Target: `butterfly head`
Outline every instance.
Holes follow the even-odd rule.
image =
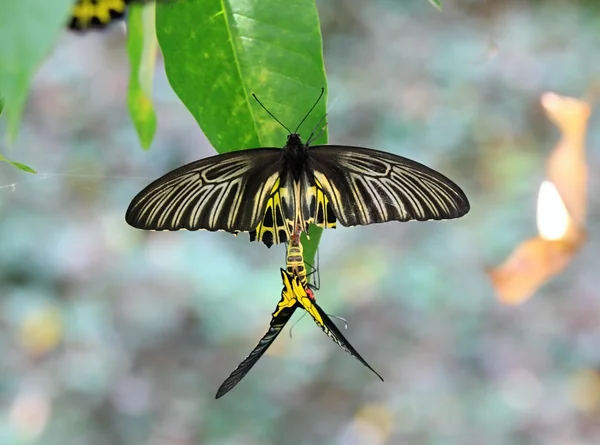
[[[287,147],[291,149],[302,150],[304,149],[304,145],[302,142],[300,134],[296,133],[290,133],[287,138],[286,148]]]

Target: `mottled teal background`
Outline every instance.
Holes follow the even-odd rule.
[[[325,231],[320,249],[321,289],[316,296],[325,311],[348,319],[347,337],[368,362],[386,379],[383,383],[324,336],[307,317],[281,335],[271,351],[233,392],[215,402],[216,389],[265,331],[281,290],[279,270],[284,260],[284,247],[269,248],[223,233],[147,233],[130,228],[123,219],[128,202],[146,183],[178,165],[215,153],[168,85],[160,59],[154,88],[159,130],[149,153],[141,150],[126,108],[128,69],[123,28],[83,37],[67,33],[37,75],[18,142],[7,155],[39,170],[37,177],[0,164],[0,444],[88,445],[289,444],[590,445],[600,443],[600,386],[593,370],[600,366],[599,191],[600,161],[598,118],[593,114],[588,139],[590,210],[588,243],[568,268],[521,307],[499,305],[483,269],[501,262],[520,241],[535,234],[535,204],[547,157],[559,135],[544,115],[538,99],[545,90],[580,97],[598,88],[600,69],[600,4],[590,1],[445,1],[442,15],[425,0],[320,0],[330,95],[330,142],[383,149],[416,159],[441,171],[463,186],[472,203],[471,213],[452,222],[400,223]]]

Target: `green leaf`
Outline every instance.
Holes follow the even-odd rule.
[[[22,163],[16,161],[12,161],[8,159],[1,155],[0,156],[0,162],[4,162],[9,164],[25,172],[36,174],[37,174],[37,171],[30,167]]]
[[[288,133],[258,105],[251,95],[255,93],[265,106],[283,123],[293,131],[316,100],[322,88],[326,88],[326,78],[323,60],[321,36],[317,12],[314,0],[234,0],[184,0],[177,2],[157,5],[157,36],[164,56],[167,75],[174,90],[195,118],[206,136],[219,153],[262,146],[283,147]],[[305,140],[326,113],[326,95],[300,129]],[[307,253],[316,251],[321,229],[310,227],[311,239],[305,247],[307,262],[314,262],[314,257]],[[327,134],[324,130],[317,143],[326,143]]]
[[[4,96],[9,138],[13,141],[17,133],[21,116],[32,76],[39,65],[50,51],[54,43],[64,28],[71,9],[73,5],[73,0],[1,0],[0,5],[0,90]]]
[[[312,270],[310,266],[316,267],[315,260],[316,255],[318,247],[323,231],[323,229],[316,227],[318,226],[311,225],[309,231],[310,234],[308,238],[305,233],[302,234],[301,239],[302,244],[304,248],[304,254],[306,269],[308,271]]]
[[[429,0],[429,2],[441,12],[442,12],[442,5],[441,0]]]
[[[128,107],[142,146],[145,150],[150,147],[156,130],[156,116],[152,102],[152,85],[154,73],[157,49],[155,26],[155,6],[152,2],[144,5],[138,4],[131,4],[128,9],[128,38],[127,47],[131,66],[128,96]]]

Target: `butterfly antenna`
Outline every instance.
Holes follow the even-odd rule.
[[[314,109],[322,97],[324,93],[324,88],[321,88],[321,91],[319,96],[316,101],[305,116],[297,127],[295,131],[295,133],[297,133],[299,129],[304,122],[308,117]]]
[[[269,111],[257,97],[254,93],[252,95],[254,98],[263,109],[278,123],[291,134],[291,131],[278,119],[274,115],[274,114]]]
[[[306,312],[304,312],[300,318],[290,327],[289,333],[289,337],[291,340],[292,336],[292,331],[293,329],[298,323],[306,314]]]
[[[347,320],[345,318],[338,316],[328,314],[329,317],[334,318],[343,322],[344,324],[344,329],[347,330],[348,326]]]
[[[318,251],[317,249],[315,261],[316,259],[316,267],[314,267],[315,277],[314,282],[314,286],[318,291],[320,288],[320,266],[319,268],[320,263],[319,254],[319,249]]]
[[[309,287],[313,290],[320,290],[320,281],[319,258],[319,250],[317,250],[316,255],[316,267],[309,263],[305,262],[306,266],[312,270],[307,274],[307,278],[314,276],[317,277],[312,279],[313,283],[309,283]]]
[[[305,265],[307,266],[307,269],[310,269],[310,272],[307,273],[307,278],[312,277],[317,271],[315,267],[311,264],[305,261]]]
[[[326,121],[324,125],[322,125],[327,116],[327,112],[319,121],[317,125],[316,125],[308,139],[307,144],[311,143],[319,138],[326,127],[327,126],[327,122]],[[317,133],[316,135],[314,134]]]

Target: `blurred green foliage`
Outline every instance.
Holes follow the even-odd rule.
[[[430,3],[440,11],[442,11],[442,2],[439,0],[429,0]]]
[[[67,19],[67,12],[73,4],[73,0],[21,0],[17,1],[0,1],[0,88],[6,104],[6,110],[5,114],[8,124],[10,139],[14,139],[17,133],[22,112],[29,89],[29,84],[35,72],[43,60],[49,53]]]
[[[22,163],[15,161],[10,160],[1,155],[0,156],[0,162],[3,162],[8,164],[25,172],[32,173],[37,173],[35,170],[28,166]]]
[[[156,61],[157,46],[155,30],[155,5],[151,3],[146,5],[134,4],[129,6],[127,23],[128,31],[127,48],[131,66],[128,94],[128,105],[131,116],[143,148],[148,149],[152,142],[156,129],[156,115],[152,103],[152,86]]]

